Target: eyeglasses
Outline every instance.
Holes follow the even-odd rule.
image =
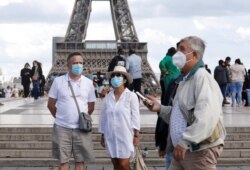
[[[123,75],[120,73],[113,73],[112,75],[111,73],[111,78],[116,77],[114,76],[119,77]]]

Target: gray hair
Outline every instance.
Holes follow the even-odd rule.
[[[202,60],[205,49],[206,46],[204,41],[200,38],[196,36],[189,36],[184,38],[180,41],[182,42],[183,41],[188,41],[190,45],[190,47],[192,50],[197,52],[199,56],[198,56],[200,60],[201,58]]]

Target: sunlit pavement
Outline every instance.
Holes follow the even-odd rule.
[[[46,106],[47,104],[47,98],[46,97],[35,100],[32,98],[27,99],[19,98],[11,98],[7,99],[3,98],[0,98],[0,101],[3,105],[0,106],[0,127],[52,127],[54,119],[50,114]],[[223,109],[223,121],[226,127],[250,127],[250,107],[231,107],[230,105],[226,105]],[[155,127],[156,122],[157,118],[157,114],[152,112],[148,111],[146,107],[142,104],[140,105],[141,117],[141,127]],[[39,170],[52,169],[47,167],[0,167],[0,170]],[[94,126],[97,126],[100,110],[102,106],[102,100],[98,99],[95,106],[95,110],[92,116],[94,124]],[[230,167],[218,167],[218,170],[250,170],[250,166],[238,166]],[[101,165],[91,165],[89,169],[97,170],[100,169],[110,169],[110,167],[106,168]],[[155,170],[164,170],[164,167],[150,167],[150,169]]]

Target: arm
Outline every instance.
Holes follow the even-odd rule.
[[[159,67],[161,71],[162,74],[164,74],[168,71],[166,66],[168,61],[167,60],[166,56],[165,58],[164,56],[163,60],[160,61]]]
[[[23,68],[20,72],[20,76],[23,77]]]
[[[129,72],[129,68],[130,66],[128,57],[126,60],[126,68],[127,72]]]
[[[139,102],[138,98],[135,93],[131,93],[131,97],[130,102],[131,111],[132,127],[134,129],[134,133],[133,142],[135,146],[139,145],[139,138],[140,122],[140,115],[139,106]]]
[[[57,84],[58,80],[57,77],[52,84],[49,91],[48,96],[49,97],[48,100],[47,107],[54,118],[56,117],[56,110],[57,112],[56,104],[58,97],[58,88]]]
[[[95,89],[92,82],[90,82],[90,86],[88,98],[88,114],[91,115],[93,113],[95,105],[96,98],[95,93]]]
[[[106,106],[107,95],[104,99],[104,102],[103,102],[100,114],[99,120],[99,124],[98,131],[102,134],[104,134],[105,124],[107,121],[107,115],[106,110],[107,104]]]
[[[32,77],[33,76],[35,71],[35,67],[33,66],[31,70],[31,79]]]
[[[39,79],[42,79],[43,73],[42,69],[43,68],[39,67]]]
[[[131,111],[132,127],[135,131],[133,132],[137,132],[137,130],[139,134],[140,126],[140,115],[139,106],[139,102],[138,98],[135,93],[131,93],[130,103]]]
[[[111,61],[109,64],[108,68],[108,72],[113,71],[114,68],[116,64],[116,55]]]
[[[49,97],[48,101],[47,106],[51,114],[55,119],[56,115],[56,110],[57,110],[56,106],[56,102],[57,100],[50,97]]]
[[[100,140],[101,145],[105,148],[105,140],[104,133],[105,125],[107,117],[106,112],[106,98],[105,96],[104,100],[100,114],[99,121],[99,125],[98,130],[101,134],[101,142]]]
[[[95,102],[88,102],[88,114],[91,115],[94,110],[95,104]]]
[[[135,129],[134,130],[133,144],[136,146],[138,146],[140,142],[139,135],[139,130]]]

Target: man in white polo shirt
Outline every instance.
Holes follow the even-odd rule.
[[[60,163],[60,170],[69,170],[69,160],[72,154],[75,160],[75,166],[77,170],[84,170],[84,162],[93,161],[94,157],[93,154],[93,150],[91,132],[83,132],[79,130],[79,115],[76,104],[73,97],[69,84],[70,83],[75,94],[75,96],[79,106],[80,112],[84,112],[90,114],[94,111],[94,103],[96,99],[95,94],[95,90],[92,81],[82,75],[83,67],[83,59],[80,53],[75,52],[70,54],[67,59],[68,74],[58,77],[54,80],[49,93],[49,97],[47,106],[55,120],[53,129],[52,144],[52,154],[54,158],[59,159]]]

